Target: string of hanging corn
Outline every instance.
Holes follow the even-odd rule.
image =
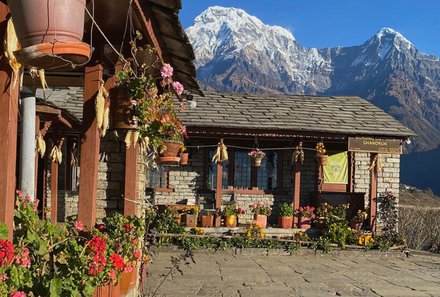
[[[227,148],[224,143],[219,143],[215,154],[214,155],[212,159],[212,162],[220,162],[227,161],[228,159],[228,155]]]
[[[52,162],[58,162],[58,164],[61,164],[62,162],[62,153],[60,149],[59,149],[57,145],[54,145],[51,151],[50,156]]]
[[[302,165],[304,162],[304,152],[301,148],[300,150],[296,149],[295,149],[292,155],[292,156],[291,160],[292,164],[297,164],[295,163],[300,162]]]
[[[381,159],[379,155],[377,154],[372,161],[370,166],[369,168],[370,172],[372,170],[376,170],[376,172],[381,172],[383,168],[381,161]]]
[[[12,20],[12,18],[10,18],[7,23],[7,26],[5,34],[4,43],[4,55],[9,60],[9,64],[13,71],[12,83],[12,87],[15,87],[17,82],[20,82],[20,88],[22,84],[23,74],[23,68],[21,64],[17,60],[14,54],[14,51],[20,50],[21,46],[18,40]]]
[[[130,148],[132,145],[135,146],[139,139],[140,133],[138,130],[129,130],[127,133],[125,138],[124,141],[126,145],[126,149]],[[142,139],[142,141],[146,142],[148,145],[148,140]]]
[[[46,150],[46,144],[42,135],[40,131],[39,130],[36,140],[36,145],[37,153],[40,154],[41,158],[43,158]]]
[[[40,82],[43,92],[43,98],[46,99],[46,93],[45,93],[47,86],[46,78],[45,77],[45,73],[44,69],[38,69],[34,67],[31,67],[29,71],[29,73],[32,79],[35,79],[37,76],[40,80]]]
[[[98,130],[101,132],[101,136],[104,137],[106,134],[109,124],[109,104],[105,103],[108,102],[109,94],[107,90],[105,89],[104,84],[101,84],[95,99],[95,110]]]

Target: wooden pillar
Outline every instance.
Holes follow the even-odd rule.
[[[295,161],[294,174],[294,189],[293,206],[294,211],[300,207],[300,195],[301,175],[301,158],[297,158],[299,159]],[[302,152],[302,147],[303,143],[301,142],[300,141],[296,148],[297,152]],[[298,222],[298,217],[294,215],[294,224],[296,225]]]
[[[373,168],[370,172],[370,203],[370,211],[369,215],[370,219],[370,227],[373,232],[376,228],[376,224],[377,200],[377,177],[378,177],[376,168]],[[371,162],[373,161],[377,154],[378,153],[371,153]]]
[[[37,152],[35,156],[35,177],[34,181],[35,189],[34,195],[35,199],[41,199],[41,197],[37,197],[38,189],[38,170],[39,172],[38,165],[40,156],[41,155]],[[35,137],[36,139],[40,130],[40,116],[37,112],[35,120]],[[42,203],[42,201],[39,202]]]
[[[216,187],[215,204],[215,208],[217,209],[221,209],[222,202],[222,198],[223,178],[223,166],[221,161],[220,161],[218,162],[217,163],[217,170]],[[216,219],[216,227],[220,227],[218,226],[217,226],[219,222]],[[223,144],[223,139],[220,139],[220,144]]]
[[[17,144],[18,99],[18,89],[19,85],[18,81],[13,82],[16,78],[4,54],[0,55],[0,102],[1,106],[0,111],[0,152],[0,169],[2,174],[0,174],[0,222],[7,223],[9,240],[13,238],[13,221],[16,181],[16,166]],[[9,17],[9,9],[6,4],[0,1],[0,40],[3,41]],[[0,53],[4,52],[3,42],[0,43]]]
[[[58,205],[58,180],[59,164],[58,160],[51,160],[51,219],[52,223],[56,223],[57,221]],[[53,136],[53,146],[57,146],[59,150],[61,150],[63,145],[64,139],[63,137],[59,138],[58,134],[55,130]]]
[[[96,200],[98,175],[99,153],[100,143],[99,132],[97,126],[95,112],[95,97],[101,84],[103,75],[103,69],[102,65],[99,64],[85,68],[84,87],[84,99],[83,112],[82,135],[80,165],[80,180],[78,210],[78,219],[83,222],[86,226],[90,227],[94,225],[96,220]]]
[[[133,145],[126,149],[125,168],[125,183],[124,198],[129,200],[124,200],[124,215],[132,216],[136,215],[136,203],[131,201],[137,201],[137,178],[138,164],[137,159],[139,151],[139,145],[136,143],[133,147]]]

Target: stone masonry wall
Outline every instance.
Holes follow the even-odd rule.
[[[365,197],[364,201],[365,207],[368,207],[369,201],[370,179],[370,173],[369,168],[371,164],[370,153],[355,152],[354,155],[354,192],[359,193],[365,193]]]

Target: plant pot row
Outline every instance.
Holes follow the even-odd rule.
[[[132,271],[128,272],[123,272],[117,284],[109,283],[98,287],[95,292],[93,297],[124,297],[128,295],[135,287],[137,280],[137,269],[133,269]]]

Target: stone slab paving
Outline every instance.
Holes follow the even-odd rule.
[[[429,254],[413,254],[407,257],[399,253],[382,254],[375,252],[335,252],[328,254],[317,254],[309,250],[301,250],[290,255],[281,252],[268,254],[265,250],[248,250],[238,253],[232,250],[214,252],[200,251],[194,253],[194,263],[180,265],[183,274],[176,273],[171,277],[167,277],[154,296],[238,296],[245,297],[274,296],[278,297],[285,296],[317,297],[322,296],[370,296],[397,297],[440,296],[440,256]],[[180,251],[168,250],[157,251],[153,264],[149,266],[149,272],[143,296],[151,296],[171,267],[171,257],[180,256]]]

